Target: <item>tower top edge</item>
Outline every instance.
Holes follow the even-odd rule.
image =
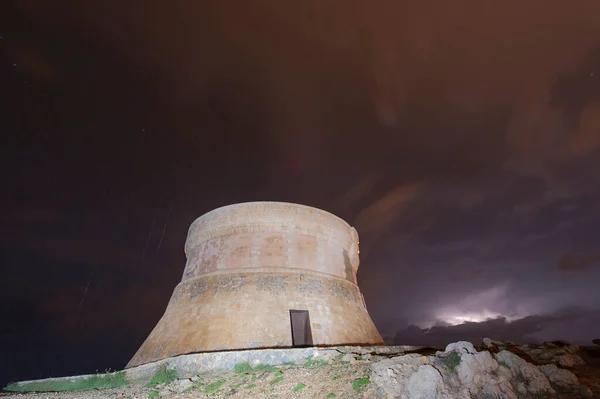
[[[358,234],[352,226],[341,218],[327,211],[306,205],[288,202],[266,201],[256,201],[231,204],[216,208],[202,215],[194,220],[189,227],[188,237],[214,230],[221,230],[225,227],[248,225],[286,225],[291,224],[309,230],[335,230],[348,237],[351,241],[358,241]]]

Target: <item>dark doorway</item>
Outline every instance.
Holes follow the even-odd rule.
[[[305,347],[312,346],[313,342],[312,339],[312,335],[310,325],[309,312],[306,310],[290,310],[290,315],[292,335],[292,347]]]

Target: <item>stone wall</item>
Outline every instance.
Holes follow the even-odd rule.
[[[255,348],[292,347],[290,310],[309,310],[313,345],[384,344],[369,315],[364,300],[356,283],[356,273],[359,265],[358,254],[358,236],[355,230],[342,220],[324,211],[300,205],[267,202],[240,204],[217,209],[197,219],[190,228],[185,246],[187,261],[182,280],[175,289],[164,314],[154,329],[127,366],[131,367],[186,353]]]
[[[361,344],[380,345],[382,340],[367,311],[364,300],[357,286],[343,279],[313,273],[307,274],[279,272],[217,274],[180,283],[175,290],[163,317],[127,367],[135,366],[179,354],[234,349],[292,347],[289,309],[309,310],[313,345]]]
[[[197,219],[190,227],[185,247],[187,259],[183,280],[195,278],[203,274],[226,269],[284,267],[310,270],[335,275],[356,283],[356,274],[359,266],[358,245],[358,235],[355,229],[339,218],[322,210],[294,204],[263,202],[236,205],[220,208],[208,213]]]

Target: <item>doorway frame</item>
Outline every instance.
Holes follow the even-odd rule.
[[[313,347],[313,341],[311,325],[310,320],[310,311],[303,309],[289,309],[290,320],[290,324],[292,343],[292,347],[300,347],[298,348],[307,347]],[[296,340],[294,334],[294,326],[293,315],[296,314],[306,314],[306,322],[304,330],[303,344],[296,344]]]

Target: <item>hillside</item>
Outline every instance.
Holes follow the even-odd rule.
[[[31,389],[51,391],[78,388],[89,389],[54,392],[22,393],[3,393],[4,398],[37,398],[88,399],[97,398],[164,399],[221,398],[424,398],[570,398],[600,397],[600,346],[584,347],[562,343],[547,343],[540,345],[517,345],[486,340],[485,345],[475,348],[468,342],[451,343],[442,351],[432,348],[398,347],[343,347],[319,349],[315,355],[277,365],[252,362],[235,363],[232,370],[214,370],[195,372],[186,366],[156,366],[151,376],[133,378],[134,374],[114,373],[94,378],[57,379],[10,385],[10,389]],[[258,354],[262,351],[247,351]]]

